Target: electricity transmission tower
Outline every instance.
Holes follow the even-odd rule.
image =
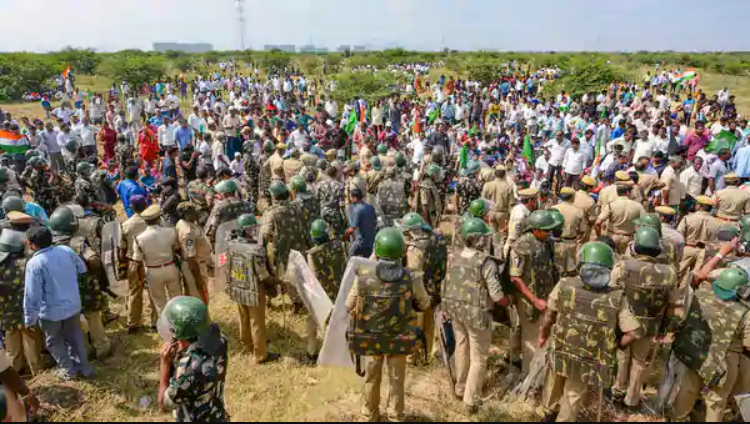
[[[237,18],[239,22],[240,38],[240,44],[241,42],[240,50],[244,50],[247,48],[245,36],[246,36],[246,23],[244,10],[244,6],[245,0],[236,0],[236,8]]]

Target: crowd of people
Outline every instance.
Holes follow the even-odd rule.
[[[289,297],[296,313],[308,313],[306,349],[310,364],[317,364],[328,319],[318,317],[301,285],[289,280],[299,254],[332,304],[342,292],[348,314],[347,346],[365,385],[363,414],[367,420],[404,419],[407,363],[422,367],[437,357],[450,367],[451,387],[470,415],[480,411],[494,326],[505,325],[512,330],[505,365],[529,376],[542,358],[547,373],[539,400],[548,420],[575,421],[589,392],[603,392],[624,411],[637,412],[658,351],[670,351],[664,380],[682,383],[659,391],[660,412],[675,420],[687,420],[702,396],[707,421],[722,421],[733,405],[732,394],[747,392],[749,280],[744,258],[750,250],[750,143],[750,131],[727,88],[714,95],[702,91],[695,71],[658,67],[640,82],[615,82],[598,92],[550,93],[546,83],[560,76],[559,69],[525,70],[514,61],[497,70],[497,78],[487,84],[443,74],[430,84],[431,64],[407,64],[370,72],[403,72],[412,78],[393,95],[368,103],[366,94],[339,105],[334,82],[285,68],[262,79],[259,70],[229,62],[188,82],[184,74],[133,89],[124,82],[104,94],[78,91],[70,71],[60,83],[59,108],[42,98],[44,118],[19,117],[0,111],[0,229],[0,328],[11,372],[38,374],[54,361],[60,380],[95,378],[95,362],[113,351],[104,325],[119,318],[110,312],[111,285],[127,279],[127,327],[130,334],[158,329],[167,341],[161,355],[159,406],[172,408],[177,421],[228,421],[223,392],[228,363],[229,342],[208,313],[209,300],[221,289],[238,305],[241,345],[261,365],[272,363],[282,355],[267,346],[266,310],[272,299]],[[382,367],[387,366],[391,389],[385,412],[380,409]],[[15,374],[6,385],[39,406]],[[354,281],[344,281],[347,264],[354,267]],[[144,296],[153,312],[144,324]]]

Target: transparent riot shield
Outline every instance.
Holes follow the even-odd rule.
[[[379,202],[378,196],[374,195],[371,198],[370,202],[374,209],[376,213],[377,219],[377,228],[378,230],[382,229],[386,227],[385,215]]]
[[[214,285],[215,290],[220,291],[224,291],[228,283],[228,267],[229,263],[228,252],[228,243],[230,238],[231,232],[237,229],[237,220],[232,220],[221,225],[217,228],[215,241],[214,254],[214,262],[215,268]]]
[[[118,252],[120,237],[120,226],[119,222],[109,222],[104,225],[102,229],[101,244],[101,250],[100,255],[107,277],[110,287],[114,287],[118,280]]]
[[[346,300],[352,288],[357,270],[364,265],[370,265],[374,266],[378,262],[358,257],[353,257],[349,261],[341,283],[339,291],[329,323],[321,351],[319,356],[318,365],[323,366],[332,366],[350,368],[354,369],[354,364],[350,355],[346,336],[349,324],[349,313],[346,307]]]
[[[325,328],[326,321],[333,308],[333,303],[310,268],[305,259],[300,252],[293,250],[290,252],[285,280],[294,287],[305,305],[308,311],[314,318],[319,328]]]

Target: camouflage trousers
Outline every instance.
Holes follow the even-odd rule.
[[[734,352],[729,352],[726,357],[727,369],[726,379],[722,387],[706,391],[703,396],[706,410],[705,422],[723,422],[726,408],[729,398],[734,394],[743,394],[750,391],[750,358]],[[698,374],[690,369],[678,360],[678,380],[680,384],[679,391],[673,405],[672,421],[679,422],[687,422],[697,399],[701,396],[705,383]]]
[[[550,413],[559,410],[557,418],[557,422],[577,422],[578,412],[585,401],[589,391],[589,387],[582,382],[577,372],[567,378],[556,373],[556,372],[548,368],[546,376],[542,402],[545,412]]]

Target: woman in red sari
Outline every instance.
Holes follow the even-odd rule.
[[[139,144],[139,153],[142,160],[150,166],[153,166],[155,160],[157,159],[159,150],[157,135],[146,125],[141,129],[138,140]]]
[[[115,153],[115,147],[117,140],[117,132],[109,126],[105,120],[99,133],[99,140],[102,144],[104,148],[104,160],[107,161],[114,159]]]

